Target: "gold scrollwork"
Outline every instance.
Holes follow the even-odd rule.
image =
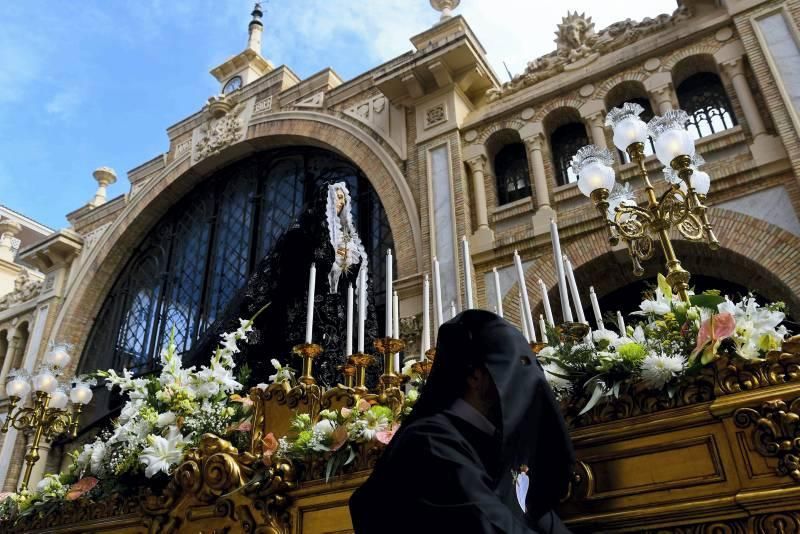
[[[800,483],[800,396],[789,403],[782,400],[773,400],[763,403],[758,410],[750,408],[741,408],[734,412],[734,422],[740,428],[747,428],[751,425],[755,426],[752,437],[757,451],[765,457],[773,457],[778,459],[777,471],[779,475],[784,476],[788,475],[796,482]]]

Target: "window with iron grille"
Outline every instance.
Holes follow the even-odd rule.
[[[709,72],[702,72],[691,76],[682,82],[676,90],[681,109],[687,112],[690,118],[687,124],[687,128],[691,135],[696,139],[717,133],[733,127],[737,124],[733,109],[720,79],[716,74]]]
[[[503,205],[531,195],[531,191],[528,162],[524,143],[511,143],[500,149],[494,159],[494,168],[496,177],[498,197],[498,204]]]
[[[580,148],[589,144],[588,138],[585,127],[582,123],[576,122],[563,125],[554,130],[550,137],[551,148],[556,177],[556,181],[558,185],[563,185],[577,181],[577,176],[572,172],[571,165],[571,159]]]
[[[80,373],[109,368],[127,368],[137,375],[155,370],[158,353],[173,331],[178,350],[186,353],[222,313],[229,301],[245,283],[251,272],[301,212],[318,187],[331,181],[346,181],[353,199],[353,213],[363,242],[368,251],[373,287],[382,287],[385,265],[385,249],[394,246],[386,215],[377,194],[361,171],[350,162],[328,151],[309,147],[277,150],[259,154],[217,172],[172,207],[135,249],[109,293],[96,318],[80,363]],[[384,309],[383,292],[377,291],[374,297],[379,317]]]

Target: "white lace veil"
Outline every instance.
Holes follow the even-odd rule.
[[[338,283],[342,273],[349,270],[354,265],[360,262],[359,271],[367,268],[367,255],[353,222],[351,208],[351,197],[345,182],[338,182],[328,186],[326,213],[329,235],[329,240],[334,250],[334,261],[328,276],[330,293],[336,293],[338,289]],[[340,214],[336,213],[336,193],[338,189],[344,193],[345,203]],[[337,253],[340,248],[345,248],[344,256]],[[356,285],[360,284],[361,276],[356,276]]]

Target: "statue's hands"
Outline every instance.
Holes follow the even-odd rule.
[[[337,248],[337,254],[343,258],[346,258],[347,250],[347,248],[343,246],[341,246]]]

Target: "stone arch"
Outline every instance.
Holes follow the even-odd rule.
[[[627,82],[632,82],[642,84],[649,74],[641,70],[630,70],[618,74],[607,80],[598,88],[595,94],[595,98],[602,100],[605,100],[609,92],[610,92],[618,86]]]
[[[62,339],[75,345],[75,353],[81,353],[95,316],[117,275],[129,257],[130,252],[172,205],[216,170],[256,152],[281,146],[306,145],[328,149],[349,159],[362,170],[372,184],[386,210],[395,241],[399,277],[410,276],[421,270],[422,252],[422,235],[417,205],[401,171],[384,148],[362,129],[338,118],[311,111],[288,111],[269,115],[250,124],[243,139],[217,154],[203,160],[192,166],[189,155],[173,162],[135,194],[81,264],[75,278],[78,282],[69,288],[51,333],[51,339]]]
[[[520,119],[511,118],[507,118],[493,123],[480,131],[477,138],[474,142],[484,144],[495,134],[504,130],[512,130],[518,133],[525,127],[526,122]]]
[[[538,109],[533,118],[532,117],[532,122],[538,122],[542,121],[553,112],[561,108],[573,108],[577,111],[585,102],[585,100],[575,97],[561,97],[550,101]]]
[[[800,271],[791,257],[792,252],[800,249],[800,237],[763,220],[721,208],[710,208],[709,216],[722,246],[719,251],[711,251],[704,243],[690,242],[677,235],[671,235],[678,256],[689,271],[724,279],[751,289],[756,289],[768,299],[785,301],[792,310],[800,310]],[[629,256],[626,250],[612,250],[607,241],[607,231],[603,226],[570,242],[562,241],[562,249],[574,265],[577,284],[580,288],[584,307],[588,309],[588,287],[593,284],[599,298],[640,278],[632,274]],[[555,267],[550,247],[546,245],[525,275],[532,309],[537,320],[542,308],[542,300],[537,280],[541,278],[546,284],[553,312],[557,321],[560,313]],[[504,297],[504,308],[513,321],[519,319],[519,306],[517,300],[518,287],[516,283]],[[645,263],[645,278],[665,270],[659,256]]]
[[[676,65],[683,60],[695,56],[706,56],[715,54],[724,44],[714,41],[712,42],[701,42],[688,47],[677,50],[672,54],[663,59],[662,66],[660,70],[668,72],[672,72]]]

